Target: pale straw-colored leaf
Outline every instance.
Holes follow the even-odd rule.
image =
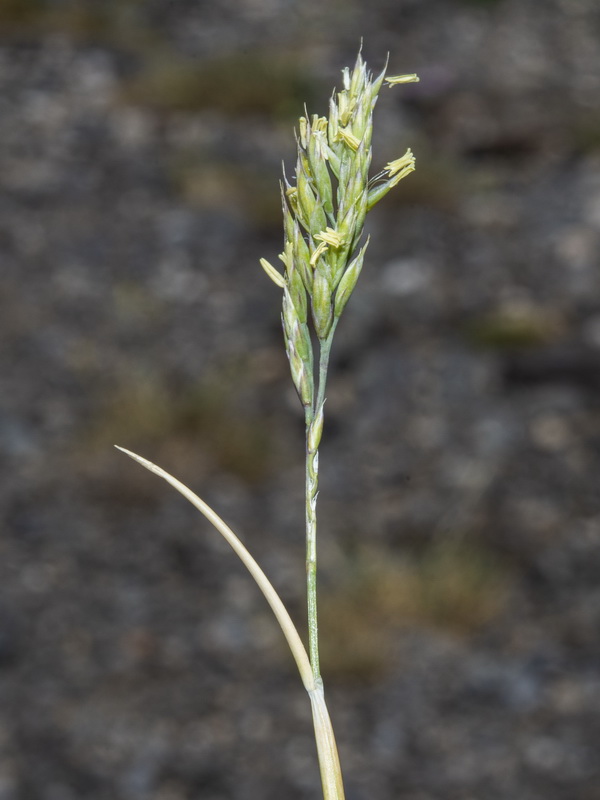
[[[172,486],[196,508],[198,509],[226,540],[244,564],[261,590],[270,606],[283,632],[299,670],[304,685],[309,694],[316,688],[308,656],[295,626],[288,612],[276,591],[261,568],[234,532],[216,513],[213,509],[184,484],[157,465],[125,448],[115,445],[115,447],[150,471],[162,478]]]

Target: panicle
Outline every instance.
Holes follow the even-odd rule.
[[[299,119],[296,137],[298,154],[294,179],[290,182],[284,177],[281,190],[284,220],[284,250],[280,257],[285,266],[285,275],[281,275],[270,263],[261,258],[263,269],[283,291],[283,319],[286,347],[296,387],[304,405],[313,397],[313,356],[309,320],[319,342],[324,342],[331,334],[355,286],[362,267],[368,240],[361,245],[365,215],[380,199],[415,168],[415,159],[410,148],[401,157],[388,163],[380,173],[370,180],[368,175],[372,156],[371,146],[374,109],[383,80],[390,86],[419,81],[415,73],[385,77],[386,68],[374,78],[360,52],[353,68],[343,68],[340,91],[334,91],[330,99],[328,117],[305,113]]]

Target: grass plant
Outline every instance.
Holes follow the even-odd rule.
[[[292,378],[304,411],[306,434],[305,496],[308,652],[277,592],[239,538],[215,512],[193,492],[159,466],[124,448],[118,448],[149,470],[168,482],[198,509],[226,539],[248,569],[268,601],[285,636],[310,699],[324,800],[342,800],[345,794],[333,728],[326,705],[320,669],[317,606],[317,500],[319,476],[319,448],[324,426],[326,386],[329,360],[336,327],[360,275],[369,240],[362,235],[366,215],[398,182],[415,170],[415,158],[410,150],[369,179],[374,106],[385,81],[390,87],[419,80],[415,74],[386,77],[386,69],[373,77],[359,52],[354,69],[344,68],[342,89],[331,96],[328,117],[306,114],[298,119],[296,175],[291,182],[284,176],[281,187],[284,226],[283,273],[265,259],[261,259],[262,268],[282,292],[282,318],[285,346]]]

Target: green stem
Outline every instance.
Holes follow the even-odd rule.
[[[337,326],[337,318],[333,323],[330,331],[326,339],[320,343],[320,349],[319,372],[318,391],[315,409],[315,414],[325,400],[325,392],[330,355],[333,337]]]
[[[316,505],[318,491],[319,465],[318,445],[320,440],[320,432],[315,436],[310,437],[312,425],[318,425],[324,401],[331,346],[337,323],[336,319],[326,339],[320,341],[319,375],[317,397],[314,408],[306,410],[306,548],[307,598],[309,653],[314,680],[320,680],[317,603],[317,596]]]

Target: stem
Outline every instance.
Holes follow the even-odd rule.
[[[321,343],[319,371],[318,394],[316,404],[316,411],[321,406],[325,399],[325,392],[330,355],[333,337],[337,326],[338,319],[335,319],[326,340]]]
[[[307,586],[307,602],[309,653],[314,680],[319,682],[320,678],[317,601],[317,594],[316,507],[318,490],[319,458],[318,447],[321,435],[320,431],[314,436],[310,436],[312,427],[319,424],[324,401],[330,353],[333,337],[337,323],[336,318],[326,339],[320,341],[318,388],[317,398],[313,409],[307,409],[306,416],[306,556]]]
[[[309,654],[313,677],[316,681],[320,676],[317,607],[316,580],[317,559],[316,554],[316,502],[318,490],[318,451],[312,452],[307,447],[306,462],[306,560],[307,582],[307,603]]]
[[[316,505],[318,490],[319,445],[323,426],[323,408],[332,341],[338,319],[335,319],[327,338],[319,342],[320,346],[318,388],[316,401],[313,408],[306,409],[306,559],[309,655],[313,678],[316,688],[308,694],[311,702],[317,747],[324,796],[324,800],[344,800],[344,791],[341,771],[334,734],[324,698],[322,680],[320,676],[317,605]]]

